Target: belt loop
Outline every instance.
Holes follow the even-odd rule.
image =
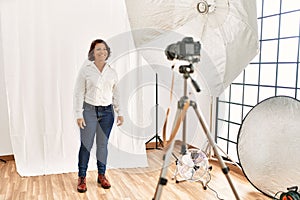
[[[100,116],[98,110],[98,106],[95,106],[96,117],[97,117],[98,122],[100,122]]]

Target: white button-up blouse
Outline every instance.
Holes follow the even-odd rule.
[[[73,101],[75,116],[76,119],[83,118],[83,102],[96,106],[107,106],[111,104],[114,106],[114,109],[118,116],[121,116],[121,113],[119,99],[119,93],[117,85],[118,81],[118,77],[116,71],[107,64],[104,67],[101,73],[96,66],[93,61],[88,61],[80,69],[76,80],[74,92],[74,97]]]

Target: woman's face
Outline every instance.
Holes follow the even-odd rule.
[[[97,43],[95,46],[94,51],[94,55],[95,61],[104,61],[106,60],[108,56],[108,52],[106,48],[105,44],[101,43]]]

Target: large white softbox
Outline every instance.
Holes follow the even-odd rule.
[[[133,31],[133,37],[137,48],[154,48],[164,50],[168,44],[176,42],[186,36],[193,37],[201,42],[202,46],[200,62],[196,64],[196,69],[200,73],[201,85],[202,92],[215,96],[219,96],[224,90],[241,72],[258,53],[258,41],[257,26],[256,1],[252,0],[126,0],[126,4],[130,25]],[[149,54],[144,53],[143,55],[148,62],[164,64],[162,60],[167,60],[160,56],[165,53],[162,51],[157,54],[153,53]]]

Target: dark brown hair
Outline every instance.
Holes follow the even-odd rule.
[[[107,58],[105,59],[107,60],[111,53],[110,48],[104,40],[100,39],[98,39],[94,40],[91,44],[90,49],[88,54],[88,58],[90,61],[94,61],[95,60],[94,55],[94,49],[96,45],[96,44],[101,43],[103,43],[106,47],[108,54]]]

